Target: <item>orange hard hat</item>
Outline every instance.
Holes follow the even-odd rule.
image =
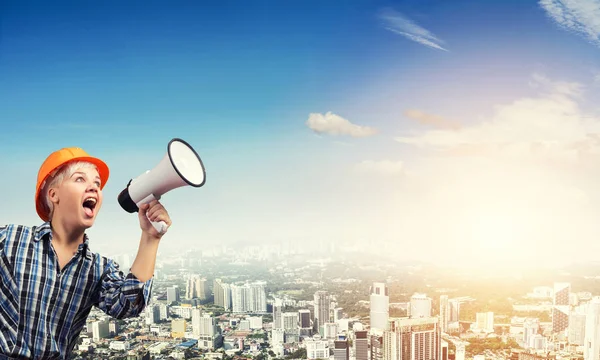
[[[45,221],[49,221],[49,215],[47,210],[40,197],[41,189],[47,179],[55,170],[69,162],[74,161],[83,161],[91,163],[97,167],[101,182],[101,190],[105,185],[109,176],[109,170],[107,165],[101,160],[91,156],[82,149],[77,147],[72,147],[68,148],[63,148],[54,152],[48,156],[41,166],[38,173],[35,197],[36,210],[41,219]]]

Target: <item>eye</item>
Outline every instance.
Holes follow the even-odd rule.
[[[78,176],[76,177],[76,181],[80,182],[78,181],[84,181],[85,179],[81,176]]]
[[[95,183],[97,187],[101,187],[101,183],[98,181],[95,182]]]

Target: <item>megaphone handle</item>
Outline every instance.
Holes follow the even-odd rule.
[[[167,225],[164,221],[156,222],[154,222],[150,221],[153,226],[160,234],[164,234],[166,231],[168,226]],[[148,196],[137,203],[138,208],[143,204],[148,203],[153,200],[159,200],[160,196],[157,197],[152,194],[149,194]],[[146,217],[150,220],[147,215],[146,213]]]
[[[165,233],[167,229],[167,225],[164,221],[154,222],[150,221],[153,226],[160,234],[164,234]]]

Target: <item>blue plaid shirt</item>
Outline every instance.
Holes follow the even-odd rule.
[[[59,269],[58,260],[51,243],[52,234],[50,224],[46,222],[38,227],[30,227],[11,225],[0,227],[0,359],[4,358],[2,354],[11,357],[38,359],[66,359],[73,349],[91,308],[95,306],[114,318],[123,318],[136,316],[144,309],[150,298],[152,279],[144,283],[130,273],[126,275],[120,270],[118,264],[89,250],[87,234],[84,238],[84,243],[80,244],[77,253],[63,269]]]

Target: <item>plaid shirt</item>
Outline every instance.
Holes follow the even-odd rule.
[[[75,345],[92,307],[97,307],[112,317],[121,318],[137,316],[149,302],[152,284],[152,278],[144,283],[139,280],[131,273],[124,275],[115,261],[91,252],[88,247],[88,236],[84,235],[84,242],[79,245],[77,253],[63,269],[59,269],[58,259],[51,243],[52,233],[50,224],[47,222],[38,227],[30,227],[11,225],[0,227],[0,359],[5,358],[2,354],[12,357],[39,359],[66,359]]]

